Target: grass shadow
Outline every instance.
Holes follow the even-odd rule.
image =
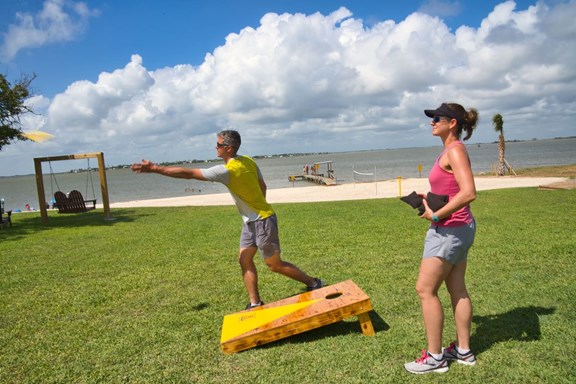
[[[477,326],[475,333],[471,337],[471,342],[477,355],[491,348],[494,344],[511,340],[522,341],[535,341],[540,339],[541,335],[539,316],[553,314],[557,309],[531,306],[514,309],[505,313],[485,316],[473,316],[473,321]]]
[[[209,307],[209,303],[205,302],[203,302],[192,306],[191,309],[194,311],[201,311]]]
[[[275,347],[286,344],[294,344],[314,342],[315,341],[330,337],[342,336],[350,334],[358,334],[359,336],[363,336],[361,327],[359,322],[355,316],[349,318],[338,322],[313,329],[262,345],[255,347],[266,349]],[[375,332],[387,331],[391,328],[380,315],[375,311],[373,310],[368,313],[369,315]]]
[[[142,218],[142,213],[129,210],[122,210],[114,211],[110,219],[106,219],[103,214],[102,210],[96,210],[90,212],[73,214],[53,215],[49,215],[47,221],[44,223],[39,215],[29,215],[18,217],[15,221],[13,215],[13,226],[3,229],[0,233],[2,240],[16,241],[21,239],[32,233],[44,232],[56,228],[69,228],[86,226],[91,227],[98,227],[111,226],[118,223],[133,222],[136,215]]]

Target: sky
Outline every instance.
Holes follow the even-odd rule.
[[[439,139],[431,136],[430,120],[422,111],[438,107],[443,102],[456,102],[479,111],[481,117],[470,143],[494,142],[499,138],[492,125],[493,114],[502,114],[506,140],[543,139],[576,135],[576,0],[504,1],[425,0],[421,1],[333,0],[148,0],[130,1],[96,0],[3,0],[0,4],[0,72],[13,83],[25,75],[35,74],[32,96],[26,102],[35,113],[22,115],[22,129],[47,131],[55,137],[43,143],[17,141],[0,150],[0,176],[33,174],[33,158],[104,151],[107,166],[130,164],[144,158],[157,162],[215,159],[216,132],[234,128],[242,134],[241,154],[255,155],[350,151],[442,145]],[[55,163],[54,171],[78,168],[78,164]]]

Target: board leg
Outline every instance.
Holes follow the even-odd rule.
[[[374,336],[375,332],[368,312],[364,312],[366,313],[359,314],[358,317],[363,334],[367,336]]]

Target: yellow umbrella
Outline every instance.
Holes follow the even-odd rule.
[[[55,136],[49,133],[37,130],[32,130],[34,131],[23,132],[21,136],[26,137],[26,138],[36,142],[40,142],[40,143],[51,139]]]

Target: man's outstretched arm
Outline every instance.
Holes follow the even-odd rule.
[[[187,179],[194,179],[199,180],[206,181],[206,179],[203,175],[200,169],[187,168],[183,167],[169,166],[161,166],[147,160],[142,160],[142,162],[132,164],[131,169],[133,172],[140,173],[155,173],[174,178]]]

